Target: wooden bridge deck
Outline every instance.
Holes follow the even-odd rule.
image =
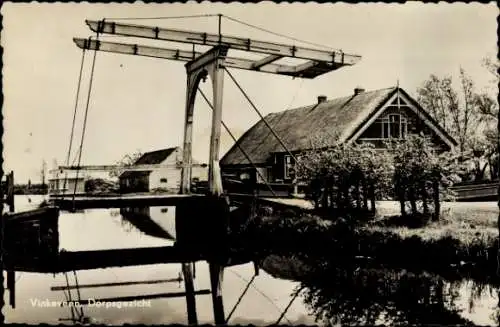
[[[219,248],[217,244],[223,241],[223,235],[225,231],[224,215],[232,213],[221,211],[222,202],[207,195],[195,194],[185,195],[173,194],[149,195],[135,195],[118,196],[93,196],[76,197],[74,203],[72,197],[65,198],[57,197],[50,199],[58,207],[53,207],[57,212],[50,221],[44,212],[50,208],[39,209],[33,212],[33,224],[27,226],[13,223],[8,225],[16,228],[15,238],[7,243],[9,251],[5,256],[5,270],[48,273],[116,267],[133,266],[156,264],[177,263],[212,260],[222,260],[223,265],[232,265],[251,261],[246,255],[238,254],[226,254],[224,258],[219,258],[225,250]],[[67,209],[108,208],[145,207],[154,206],[175,206],[175,228],[177,236],[174,245],[139,248],[132,247],[124,249],[103,249],[88,251],[59,251],[59,240],[58,217],[59,209]],[[146,220],[141,220],[139,227],[151,233],[154,226],[148,224]],[[27,240],[32,246],[26,251],[13,240]],[[42,222],[50,223],[51,234],[37,227]],[[220,218],[214,221],[205,218],[214,216]],[[47,239],[51,242],[42,243],[40,239]],[[158,237],[167,235],[154,235]]]
[[[478,184],[464,185],[458,185],[451,188],[456,194],[457,201],[495,201],[498,199],[498,195],[499,181],[495,181],[491,182]]]
[[[141,266],[145,265],[194,262],[208,260],[207,255],[195,250],[184,249],[174,246],[159,246],[161,247],[115,249],[80,251],[62,251],[56,254],[43,256],[6,256],[4,264],[4,270],[44,273],[56,273],[81,270],[101,269],[115,267]],[[235,255],[231,257],[221,258],[224,266],[229,266],[236,265],[252,261],[248,255]]]
[[[153,206],[175,206],[181,202],[186,200],[190,200],[198,198],[203,198],[206,196],[199,194],[142,194],[140,195],[105,196],[76,196],[73,200],[73,196],[59,197],[51,197],[50,201],[61,209],[64,210],[73,210],[99,208],[123,208],[130,207]]]

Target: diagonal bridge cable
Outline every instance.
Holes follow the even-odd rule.
[[[97,51],[98,47],[95,48],[93,58],[90,76],[89,86],[88,90],[86,106],[83,125],[78,157],[78,167],[80,166],[84,139],[86,130],[87,120],[91,95],[93,83]],[[76,173],[75,183],[73,195],[73,207],[75,204],[76,190],[77,190],[79,170],[77,170]],[[99,45],[99,33],[96,33],[96,41]]]
[[[329,50],[333,50],[342,51],[339,49],[334,49],[321,44],[315,43],[308,41],[303,40],[283,34],[279,33],[251,24],[232,17],[225,15],[220,15],[223,17],[227,19],[245,26],[249,27],[277,36],[298,42],[318,47]]]
[[[269,189],[271,193],[275,196],[277,196],[277,195],[257,168],[249,156],[246,152],[241,146],[238,141],[224,122],[223,121],[221,122],[223,126],[235,143],[237,147],[238,147],[245,157],[253,167],[256,171],[259,176],[265,183],[265,184]],[[212,110],[214,109],[213,106],[208,99],[202,90],[198,87],[198,89],[205,101]]]
[[[265,124],[278,141],[284,149],[287,154],[291,156],[295,162],[297,162],[296,158],[290,151],[283,141],[277,134],[264,117],[247,94],[236,80],[230,71],[225,67],[224,68],[224,69],[238,88],[242,93],[252,107],[257,113],[261,119]]]
[[[242,293],[238,299],[236,303],[226,319],[226,324],[228,323],[231,318],[233,314],[236,310],[238,306],[242,300],[244,296],[247,292],[254,280],[257,275],[253,275],[253,276],[249,282],[248,281],[247,285]]]
[[[295,294],[287,306],[278,319],[275,323],[275,325],[278,325],[285,316],[291,306],[295,300],[299,295],[301,292],[305,287],[302,287],[298,290],[297,290]]]
[[[196,18],[211,17],[215,17],[221,15],[219,14],[200,14],[196,15],[190,15],[170,16],[149,17],[110,17],[104,18],[107,20],[160,20],[177,19]]]
[[[70,165],[69,164],[73,142],[75,126],[77,112],[78,108],[78,104],[81,86],[83,68],[85,59],[85,49],[82,50],[82,55],[80,68],[76,94],[75,101],[75,106],[74,110],[71,130],[70,137],[69,146],[66,161],[66,165]],[[65,193],[68,176],[67,172],[65,172],[65,176],[63,184],[63,195],[62,193],[63,197]]]
[[[285,111],[289,110],[294,102],[298,94],[301,89],[305,79],[301,79],[300,84],[295,93],[292,99],[288,105],[289,106],[285,107]],[[271,130],[268,130],[265,137],[262,137],[262,140],[257,144],[253,147],[253,150],[258,150],[267,140],[267,139],[271,133]],[[286,115],[287,114],[281,114],[279,118],[272,122],[276,126],[280,125],[279,124],[283,119]]]
[[[73,270],[74,280],[75,278],[75,284],[77,292],[78,301],[82,300],[81,299],[81,296],[79,284],[77,274],[75,270]],[[82,318],[84,317],[83,307],[81,306],[80,305],[80,310],[79,317]]]
[[[267,295],[253,284],[254,283],[249,283],[253,289],[265,298],[271,304],[276,308],[278,312],[281,312],[281,319],[285,319],[289,325],[291,322],[286,316],[286,311],[284,314],[282,309],[276,304],[276,302]],[[233,270],[229,269],[228,271],[236,276],[242,280],[248,283],[249,281],[240,274]]]

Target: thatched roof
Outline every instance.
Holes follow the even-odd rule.
[[[332,146],[337,142],[344,142],[383,104],[390,98],[397,89],[396,87],[363,92],[345,97],[333,99],[307,106],[275,113],[268,114],[265,119],[273,129],[290,151],[297,151],[311,148],[312,137],[320,135],[325,146]],[[238,144],[244,149],[254,164],[261,164],[267,161],[271,153],[278,152],[285,152],[285,150],[262,119],[252,127],[238,140]],[[233,165],[250,164],[245,156],[235,143],[221,160],[221,165]]]

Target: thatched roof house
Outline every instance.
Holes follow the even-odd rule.
[[[409,134],[424,134],[430,136],[434,143],[444,150],[452,150],[458,143],[406,92],[398,86],[366,92],[357,87],[351,95],[329,100],[323,96],[318,97],[318,101],[312,105],[269,114],[264,118],[291,152],[299,152],[315,147],[314,140],[319,138],[323,147],[333,146],[337,142],[370,142],[381,149],[386,138],[404,138]],[[273,134],[262,119],[251,127],[225,155],[220,162],[223,172],[236,171],[256,166],[269,182],[290,182],[292,177],[287,174],[287,167],[293,164],[282,144]],[[246,157],[239,147],[243,148],[251,162]]]

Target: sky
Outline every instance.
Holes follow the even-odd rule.
[[[3,60],[4,127],[3,144],[4,171],[14,170],[16,182],[40,182],[42,162],[46,161],[49,168],[66,162],[75,103],[77,112],[73,150],[80,145],[84,113],[88,101],[88,114],[81,160],[81,165],[112,164],[128,153],[149,151],[183,144],[186,74],[183,62],[101,52],[97,52],[91,91],[88,97],[93,52],[86,52],[79,101],[76,97],[82,52],[73,42],[74,37],[86,38],[92,35],[84,20],[164,17],[193,15],[222,14],[274,32],[362,56],[360,63],[311,79],[301,79],[249,71],[230,70],[261,112],[266,114],[314,103],[320,94],[332,98],[350,95],[357,86],[372,90],[399,85],[414,96],[419,86],[432,74],[457,78],[461,66],[472,76],[478,90],[490,86],[491,75],[480,65],[485,56],[495,57],[497,50],[496,18],[499,11],[494,2],[487,4],[444,3],[434,4],[411,3],[403,4],[277,4],[270,2],[255,4],[188,3],[184,4],[99,4],[77,3],[66,4],[14,3],[5,2],[2,6],[3,26],[0,43],[4,49]],[[237,138],[260,119],[258,115],[226,74],[224,83],[223,120]],[[211,111],[199,95],[195,105],[193,157],[197,160],[208,160],[211,119]],[[192,30],[213,33],[217,32],[217,16],[179,19],[117,20],[126,23]],[[314,47],[237,23],[223,17],[222,34],[302,46]],[[133,43],[185,49],[182,45],[141,39]],[[224,130],[221,141],[221,156],[235,143]],[[211,99],[211,85],[208,81],[200,86]],[[122,38],[103,37],[104,41],[128,42]],[[70,162],[77,156],[74,150]]]

